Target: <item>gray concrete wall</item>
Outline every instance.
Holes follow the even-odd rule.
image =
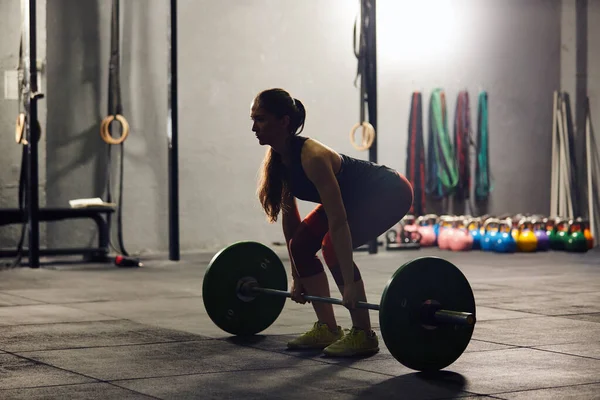
[[[249,108],[253,96],[263,88],[282,86],[306,104],[307,113],[306,133],[349,155],[367,159],[367,152],[357,152],[349,142],[349,130],[358,119],[359,91],[353,86],[356,70],[351,33],[359,3],[337,0],[294,3],[267,0],[220,2],[183,0],[179,2],[180,156],[181,234],[182,250],[217,248],[236,240],[249,239],[267,242],[282,239],[280,225],[267,225],[255,195],[258,167],[266,149],[259,147],[250,129]],[[490,161],[495,185],[489,212],[543,212],[549,210],[552,92],[560,86],[560,2],[547,0],[511,1],[454,0],[451,8],[425,1],[401,6],[393,1],[378,1],[379,161],[404,172],[410,95],[413,90],[422,90],[427,105],[432,88],[443,87],[447,93],[450,125],[458,90],[468,89],[472,100],[472,119],[476,118],[476,100],[479,89],[490,92]],[[110,14],[110,2],[57,0],[48,3],[48,132],[48,204],[66,206],[69,199],[103,195],[105,147],[98,137],[99,122],[106,115]],[[167,250],[167,195],[166,130],[167,80],[166,1],[130,0],[123,3],[122,87],[125,112],[132,129],[125,146],[124,237],[129,252]],[[50,244],[84,245],[96,239],[91,225],[71,222],[50,225]],[[301,212],[305,215],[314,205],[301,202]]]
[[[6,75],[17,70],[19,61],[19,48],[21,29],[21,9],[19,0],[1,0],[0,5],[0,14],[3,18],[0,27],[0,89],[0,208],[18,208],[18,194],[22,152],[22,146],[15,143],[15,125],[19,110],[19,102],[11,97],[11,93],[7,93],[6,84],[17,85],[17,81],[10,78],[6,81]],[[39,73],[42,85],[39,89],[42,93],[46,93],[46,74],[45,69],[46,45],[46,0],[39,0],[36,5],[37,31],[37,59],[43,68]],[[46,182],[46,113],[45,100],[41,99],[38,103],[38,117],[42,132],[42,137],[39,143],[39,196],[40,204],[44,205],[46,201],[46,194],[45,190]],[[14,248],[21,233],[21,225],[0,226],[0,248]],[[46,229],[41,225],[41,243],[45,244]]]

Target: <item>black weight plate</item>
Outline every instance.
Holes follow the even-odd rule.
[[[286,298],[282,297],[260,294],[252,298],[238,295],[238,286],[241,279],[246,278],[254,278],[260,287],[269,288],[287,291],[287,277],[285,268],[279,257],[268,247],[260,243],[249,241],[243,241],[232,244],[216,254],[210,262],[203,280],[203,300],[206,311],[213,322],[220,328],[229,333],[236,335],[252,335],[260,332],[267,328],[277,319],[285,304]]]
[[[388,282],[381,298],[379,319],[381,332],[386,346],[392,355],[406,367],[420,371],[436,371],[447,367],[459,358],[469,343],[475,326],[441,325],[434,327],[424,327],[421,322],[421,306],[427,300],[435,300],[440,303],[442,308],[448,310],[475,313],[475,299],[469,283],[460,270],[450,262],[438,257],[421,257],[407,263],[400,267]]]

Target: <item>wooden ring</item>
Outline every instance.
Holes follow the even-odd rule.
[[[128,136],[129,132],[129,125],[126,119],[122,115],[119,114],[115,115],[110,115],[103,119],[100,129],[100,134],[102,138],[106,143],[115,145],[123,143]],[[115,119],[121,124],[122,130],[121,136],[118,138],[113,138],[109,130],[110,125]]]
[[[375,131],[373,126],[368,122],[364,121],[361,123],[356,123],[350,131],[350,140],[354,148],[360,151],[366,150],[370,148],[374,140],[375,136]],[[356,130],[360,127],[362,127],[362,145],[357,145],[354,139]]]

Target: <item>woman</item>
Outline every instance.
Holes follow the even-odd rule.
[[[321,248],[323,257],[343,297],[344,304],[350,311],[353,327],[347,333],[337,324],[331,304],[312,302],[317,319],[312,329],[287,344],[292,349],[322,349],[327,356],[349,356],[373,354],[379,350],[377,337],[371,326],[368,310],[355,308],[356,302],[367,300],[363,281],[353,258],[353,249],[379,236],[395,224],[408,212],[413,200],[413,190],[406,178],[388,167],[346,156],[311,138],[299,136],[303,129],[306,115],[304,105],[284,90],[275,88],[263,91],[254,98],[251,111],[252,127],[260,144],[269,146],[262,164],[258,195],[269,222],[275,222],[281,210],[283,230],[291,260],[293,281],[291,287],[292,300],[305,304],[304,295],[330,297],[329,283],[317,253]],[[319,204],[301,221],[295,198]]]

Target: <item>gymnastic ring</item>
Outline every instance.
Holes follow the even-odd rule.
[[[102,138],[106,143],[115,145],[120,144],[126,139],[129,133],[129,125],[126,119],[122,115],[119,114],[115,115],[110,115],[103,119],[100,129],[100,134]],[[120,123],[122,127],[122,131],[121,135],[118,139],[113,138],[109,131],[109,125],[116,119]]]
[[[20,112],[16,120],[15,133],[15,140],[17,144],[22,144],[27,145],[28,143],[27,141],[24,137],[25,125],[25,114]]]
[[[375,136],[375,131],[373,126],[368,122],[364,121],[361,123],[356,123],[350,131],[350,140],[354,148],[360,151],[366,150],[370,148],[374,140]],[[355,132],[359,127],[363,127],[362,134],[362,146],[357,145],[354,140]]]

